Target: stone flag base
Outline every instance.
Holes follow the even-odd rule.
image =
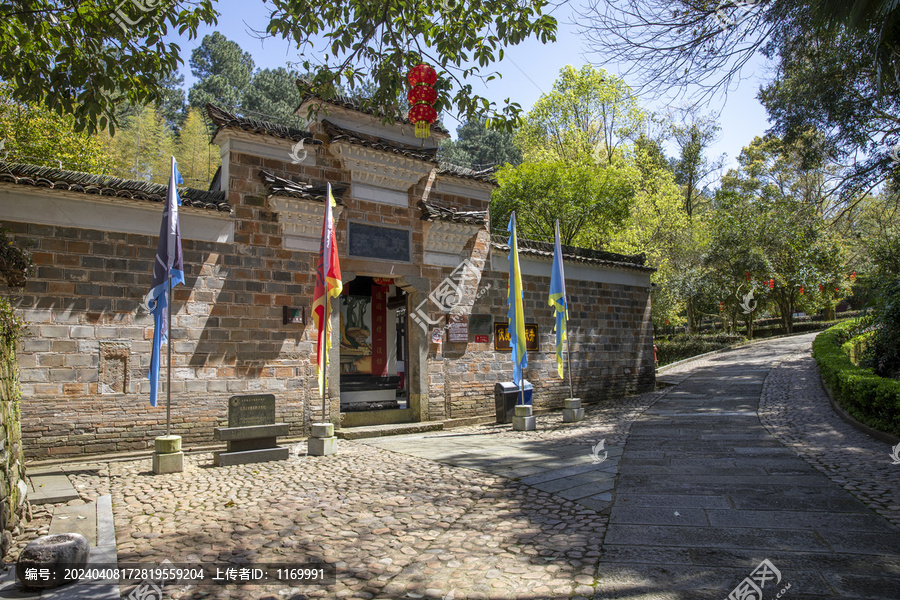
[[[581,402],[580,398],[567,398],[564,400],[563,419],[563,423],[572,423],[582,421],[584,418],[584,410],[581,406]]]
[[[532,431],[536,429],[536,418],[532,414],[532,405],[515,405],[515,415],[512,419],[513,430],[518,431]]]
[[[184,454],[181,450],[181,444],[182,440],[181,436],[171,435],[156,437],[154,443],[155,452],[152,459],[152,470],[154,474],[159,474],[178,473],[183,472],[184,468],[183,462]]]
[[[334,425],[331,423],[314,423],[312,426],[312,434],[308,439],[308,450],[307,454],[310,456],[326,456],[335,454],[337,451],[337,439],[334,435]]]

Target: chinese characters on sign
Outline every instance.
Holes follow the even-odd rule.
[[[388,285],[374,285],[371,292],[372,296],[371,314],[372,326],[372,353],[371,372],[374,377],[387,377],[387,323],[386,319],[387,311],[387,301]]]
[[[494,323],[494,344],[495,350],[502,351],[511,351],[510,342],[510,337],[508,327],[508,323]],[[538,328],[537,324],[531,324],[525,323],[526,351],[539,351],[539,346]]]

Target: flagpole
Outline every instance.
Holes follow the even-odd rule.
[[[567,326],[566,346],[567,366],[569,383],[570,393],[570,399],[575,397],[574,393],[572,376],[571,361],[570,334]]]
[[[330,300],[328,294],[326,285],[325,302],[325,308],[324,315],[325,323],[323,324],[325,331],[325,345],[324,358],[323,373],[322,408],[323,412],[322,419],[322,423],[331,422],[326,412],[326,398],[328,395],[328,376],[327,372],[328,364],[328,346],[329,326],[331,317],[330,310]],[[331,206],[327,206],[326,210],[330,210]]]
[[[166,436],[170,436],[170,410],[171,388],[171,358],[172,338],[171,315],[172,293],[171,277],[170,270],[167,268],[168,295],[167,310],[167,328],[168,333],[167,348],[167,390],[166,413]]]

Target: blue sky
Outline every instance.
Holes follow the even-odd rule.
[[[485,85],[473,80],[475,92],[501,105],[506,97],[519,104],[527,111],[542,93],[550,91],[561,67],[571,64],[577,68],[589,61],[618,75],[619,69],[614,65],[596,64],[597,56],[585,55],[581,39],[569,22],[569,16],[562,9],[554,14],[559,22],[558,42],[546,45],[534,40],[506,49],[506,57],[494,67],[503,77]],[[204,35],[216,30],[251,54],[257,68],[273,68],[286,66],[287,62],[299,62],[297,52],[284,40],[258,38],[268,22],[269,8],[261,2],[249,1],[259,8],[248,10],[248,0],[218,0],[217,7],[221,14],[218,26],[201,28],[199,39],[194,40],[180,39],[184,64],[180,71],[185,77],[186,88],[195,83],[187,64],[191,51],[198,46]],[[709,105],[706,112],[721,112],[719,122],[722,129],[719,140],[711,150],[711,156],[726,154],[726,166],[736,166],[735,159],[742,147],[750,143],[754,136],[762,135],[767,127],[765,111],[755,97],[761,80],[753,72],[743,72],[744,80],[724,100],[720,98]],[[642,105],[647,109],[664,112],[667,107],[665,103],[643,100]],[[445,124],[454,134],[459,122],[447,117]],[[764,64],[753,63],[761,74]],[[674,149],[668,148],[669,153],[674,155]]]

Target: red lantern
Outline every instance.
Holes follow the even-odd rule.
[[[769,287],[770,289],[774,289],[775,284],[774,279],[770,279],[769,282]]]
[[[839,287],[835,287],[835,293],[840,293],[840,289]]]
[[[824,291],[824,284],[819,284],[819,289],[820,293]]]
[[[857,275],[855,269],[851,274],[850,278],[851,280],[851,281],[855,282]]]
[[[411,107],[419,103],[433,104],[437,98],[437,92],[431,87],[424,85],[419,85],[410,89],[407,95]]]
[[[750,272],[748,271],[746,272],[745,273],[746,281],[749,282],[750,282]]]
[[[724,310],[724,303],[722,302],[719,303],[720,312],[723,312]]]
[[[408,115],[409,119],[415,126],[415,135],[419,138],[425,138],[430,136],[430,124],[436,120],[437,114],[432,105],[437,98],[437,93],[432,87],[437,81],[436,71],[428,65],[419,64],[410,71],[408,78],[411,88],[408,93],[408,99],[411,105]]]
[[[800,286],[799,291],[800,295],[804,295],[804,286]]]
[[[665,323],[668,327],[669,323],[669,319],[667,318],[666,318]]]

